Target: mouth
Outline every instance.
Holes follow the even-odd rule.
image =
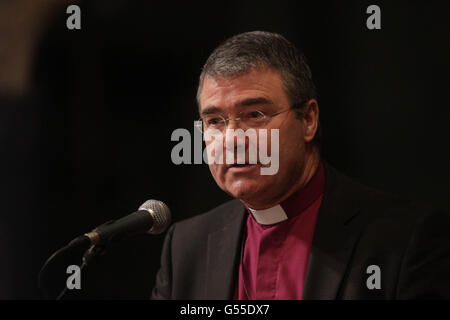
[[[248,163],[240,164],[235,163],[233,164],[227,164],[226,166],[227,168],[238,167],[253,166],[258,164],[252,164]]]
[[[232,165],[227,165],[227,170],[229,170],[233,172],[244,172],[252,169],[258,166],[257,164],[230,164]]]

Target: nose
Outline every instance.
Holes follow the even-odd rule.
[[[229,145],[231,144],[235,146],[236,148],[237,143],[237,139],[234,133],[236,131],[234,130],[240,129],[240,125],[239,120],[234,119],[230,119],[227,121],[227,125],[224,130],[226,142],[227,147],[231,146]]]
[[[228,164],[245,163],[247,157],[246,154],[248,150],[248,144],[247,139],[245,136],[245,126],[241,125],[244,123],[238,119],[229,119],[226,129],[225,136],[224,151],[226,155],[226,160]],[[241,128],[241,131],[235,131]]]
[[[243,129],[241,121],[240,122],[239,118],[231,119],[232,118],[228,119],[227,123],[226,123],[227,125],[225,129],[239,129],[239,128]]]

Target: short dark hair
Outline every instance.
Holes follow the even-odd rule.
[[[312,74],[305,57],[295,46],[280,34],[261,31],[255,31],[238,34],[226,40],[215,49],[208,58],[202,69],[197,92],[197,102],[200,109],[200,97],[205,76],[216,78],[242,75],[248,73],[254,69],[270,67],[281,74],[286,92],[291,104],[296,110],[299,118],[302,114],[302,107],[308,100],[317,98],[316,88],[312,78]],[[317,142],[321,131],[319,129],[314,140]]]

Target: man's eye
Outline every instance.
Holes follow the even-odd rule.
[[[264,118],[264,114],[262,112],[258,111],[251,111],[248,113],[247,114],[246,118],[254,120],[262,119]]]
[[[222,119],[217,117],[215,118],[208,118],[206,121],[206,122],[208,126],[213,125],[217,125],[221,123],[222,121]]]

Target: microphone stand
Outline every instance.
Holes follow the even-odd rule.
[[[82,263],[80,267],[80,275],[84,268],[88,266],[91,261],[97,256],[105,250],[105,246],[96,245],[92,245],[88,250],[86,250],[84,254],[82,259]],[[57,297],[56,300],[61,300],[67,291],[68,288],[66,283],[66,285]]]
[[[67,245],[59,249],[50,256],[46,261],[40,270],[38,276],[38,288],[43,292],[45,299],[49,300],[49,294],[45,289],[43,285],[43,275],[46,268],[52,260],[67,250],[71,249],[84,244],[84,239],[82,240],[83,236],[79,236]],[[92,245],[85,252],[82,259],[82,264],[80,267],[80,273],[92,260],[106,249],[106,243],[101,245]],[[68,289],[67,284],[57,297],[56,300],[60,300],[64,296]],[[102,225],[103,226],[111,223],[115,220],[111,220]],[[92,231],[95,231],[99,228],[97,228]]]

